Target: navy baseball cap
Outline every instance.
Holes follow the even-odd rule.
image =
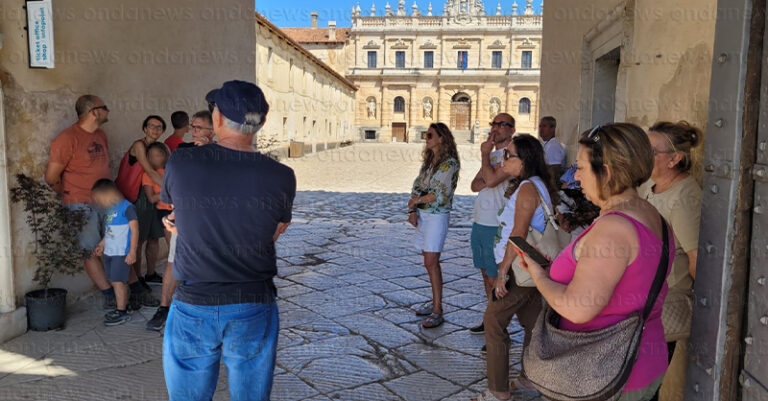
[[[221,113],[228,119],[234,122],[242,124],[246,123],[245,116],[248,113],[261,113],[266,115],[269,109],[269,106],[261,89],[253,83],[237,80],[232,80],[224,83],[221,88],[211,90],[204,99],[209,103],[214,103]]]

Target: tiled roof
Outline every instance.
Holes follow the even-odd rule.
[[[335,28],[336,39],[332,40],[328,39],[329,27],[324,28],[280,28],[283,32],[294,40],[299,43],[342,43],[348,41],[350,34],[351,28]]]

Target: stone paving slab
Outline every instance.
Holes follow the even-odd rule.
[[[408,225],[404,211],[409,189],[419,163],[395,163],[382,172],[381,164],[353,163],[342,169],[332,160],[320,161],[316,155],[314,165],[311,159],[287,161],[297,169],[299,186],[292,225],[278,243],[278,292],[281,326],[272,400],[375,401],[467,400],[486,387],[484,357],[479,351],[485,337],[470,335],[466,329],[480,322],[486,303],[481,276],[472,264],[469,240],[473,198],[467,186],[479,164],[465,159],[441,263],[444,275],[444,307],[446,322],[437,329],[424,329],[411,308],[432,298],[422,256],[413,248],[413,228]],[[162,334],[143,330],[155,310],[147,307],[132,315],[132,321],[122,326],[103,328],[100,296],[88,295],[69,307],[68,323],[64,330],[42,333],[31,332],[0,346],[0,400],[167,400],[162,368]],[[518,374],[523,333],[515,319],[509,328],[513,342],[510,357],[513,377]],[[226,370],[222,366],[214,400],[228,400]],[[376,180],[355,180],[354,176],[371,177],[384,172],[387,176]],[[536,395],[516,395],[515,399],[534,400]]]

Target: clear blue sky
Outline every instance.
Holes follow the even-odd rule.
[[[279,27],[311,27],[310,12],[315,10],[319,13],[317,26],[326,27],[329,20],[335,20],[338,27],[350,27],[350,18],[352,6],[357,4],[357,0],[255,0],[255,7],[257,11],[264,15],[272,22]],[[373,1],[376,7],[376,15],[383,15],[385,5],[388,1],[393,10],[397,9],[399,0],[361,0],[360,4],[362,15],[366,16],[370,15],[370,8]],[[519,14],[525,9],[526,0],[505,0],[501,2],[503,14],[511,14],[513,2],[517,1]],[[498,0],[484,0],[486,14],[495,14]],[[432,0],[433,15],[442,15],[444,0]],[[422,14],[426,14],[429,0],[417,0],[416,2]],[[534,0],[533,4],[535,12],[540,14],[540,5],[542,0]],[[406,0],[406,12],[410,16],[413,0]]]

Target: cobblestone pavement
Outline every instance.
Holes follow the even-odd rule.
[[[442,260],[446,321],[439,329],[422,329],[411,308],[431,299],[429,283],[421,259],[412,242],[412,228],[405,223],[404,193],[309,191],[307,185],[323,186],[318,180],[301,180],[301,170],[297,169],[302,191],[297,196],[293,224],[278,243],[279,269],[278,287],[281,328],[273,400],[408,400],[465,400],[486,388],[484,356],[480,352],[484,337],[470,335],[466,329],[480,323],[486,305],[479,273],[471,265],[469,230],[473,197],[458,195]],[[162,335],[143,330],[154,309],[146,308],[134,314],[132,321],[122,326],[102,327],[99,299],[85,297],[70,308],[66,329],[54,332],[31,332],[0,346],[0,400],[167,400],[162,371],[161,352]],[[509,328],[514,343],[510,358],[516,376],[521,351],[522,331],[515,321]],[[215,400],[228,400],[224,367]],[[536,400],[536,394],[518,393],[515,400]],[[333,186],[341,181],[325,178],[327,189],[340,190]],[[339,168],[334,164],[316,165],[317,170]],[[355,172],[365,176],[364,165]],[[389,181],[406,180],[395,176]]]

